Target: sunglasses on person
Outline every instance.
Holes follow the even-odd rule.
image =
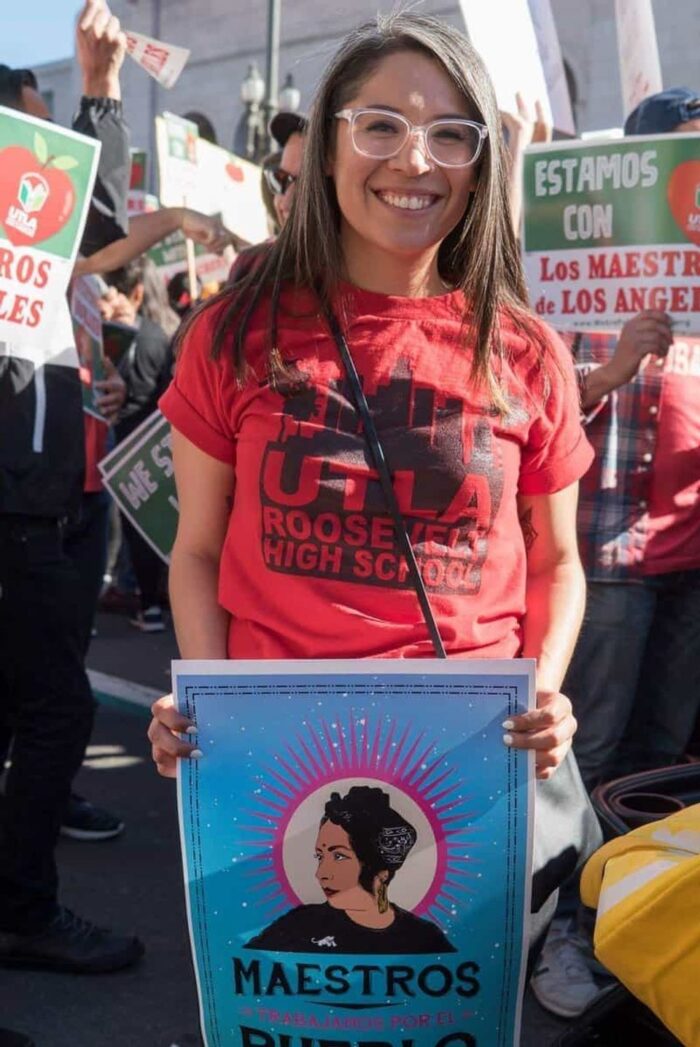
[[[274,168],[264,168],[264,176],[269,188],[274,195],[284,195],[290,187],[298,180],[298,176],[294,176],[280,167]]]
[[[477,161],[489,132],[484,125],[471,120],[458,118],[434,120],[425,125],[415,125],[400,114],[377,108],[342,109],[333,115],[338,119],[347,120],[350,125],[351,141],[356,152],[372,159],[385,160],[396,156],[404,147],[409,139],[415,136],[421,139],[423,150],[437,166],[459,168],[469,166]]]

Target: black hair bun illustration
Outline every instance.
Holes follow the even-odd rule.
[[[413,826],[392,807],[389,794],[379,787],[353,786],[343,798],[338,792],[333,792],[325,805],[323,822],[330,821],[344,828],[361,863],[375,872],[385,868],[392,873],[402,866],[417,838],[417,833]]]

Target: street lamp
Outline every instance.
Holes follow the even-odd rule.
[[[283,88],[279,92],[278,81],[281,5],[281,0],[268,0],[267,9],[266,69],[264,81],[255,64],[251,65],[241,87],[241,97],[246,109],[244,117],[245,131],[245,154],[248,159],[258,163],[272,149],[273,143],[269,130],[270,121],[278,110],[295,112],[299,107],[301,100],[300,93],[294,84],[291,74],[287,75]]]
[[[288,73],[279,95],[279,110],[287,112],[297,112],[301,103],[301,93],[294,83],[292,74]]]
[[[245,148],[246,157],[255,163],[260,157],[260,146],[261,138],[264,134],[265,115],[261,105],[265,96],[265,83],[260,74],[255,61],[249,65],[247,74],[241,85],[240,94],[246,109],[245,116],[246,139]]]
[[[301,102],[301,93],[294,83],[292,73],[287,74],[284,84],[276,99],[270,92],[255,63],[249,65],[247,74],[241,85],[240,94],[245,107],[245,155],[247,159],[257,163],[274,147],[269,131],[269,122],[277,111],[297,112]]]

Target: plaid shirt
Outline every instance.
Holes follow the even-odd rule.
[[[663,380],[663,359],[654,359],[630,381],[612,392],[591,409],[584,418],[588,438],[595,450],[594,462],[580,484],[578,531],[581,556],[588,579],[596,581],[641,581],[644,555],[648,534],[648,510],[657,437],[657,423]],[[568,336],[580,380],[612,358],[618,339],[618,334],[587,333]]]

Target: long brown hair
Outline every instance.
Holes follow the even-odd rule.
[[[322,315],[328,312],[335,287],[343,277],[344,263],[340,232],[340,215],[333,179],[326,174],[326,164],[334,146],[334,114],[347,105],[385,56],[404,50],[416,50],[439,62],[465,99],[472,117],[487,125],[488,135],[475,191],[462,219],[442,243],[437,257],[441,279],[464,292],[470,313],[465,319],[469,336],[474,342],[473,381],[485,383],[494,404],[502,411],[508,409],[494,373],[494,357],[503,353],[498,333],[498,318],[507,314],[519,329],[543,345],[537,324],[529,311],[527,293],[516,240],[511,223],[508,192],[508,167],[494,91],[482,60],[462,33],[432,17],[403,12],[380,16],[351,32],[331,61],[318,88],[308,126],[303,162],[288,222],[278,238],[234,284],[206,304],[205,309],[226,302],[214,334],[213,355],[218,356],[231,331],[234,335],[234,354],[237,376],[242,382],[246,376],[245,337],[249,320],[263,297],[269,295],[270,321],[270,371],[273,377],[281,365],[277,346],[277,317],[282,286],[289,281],[316,294]]]

